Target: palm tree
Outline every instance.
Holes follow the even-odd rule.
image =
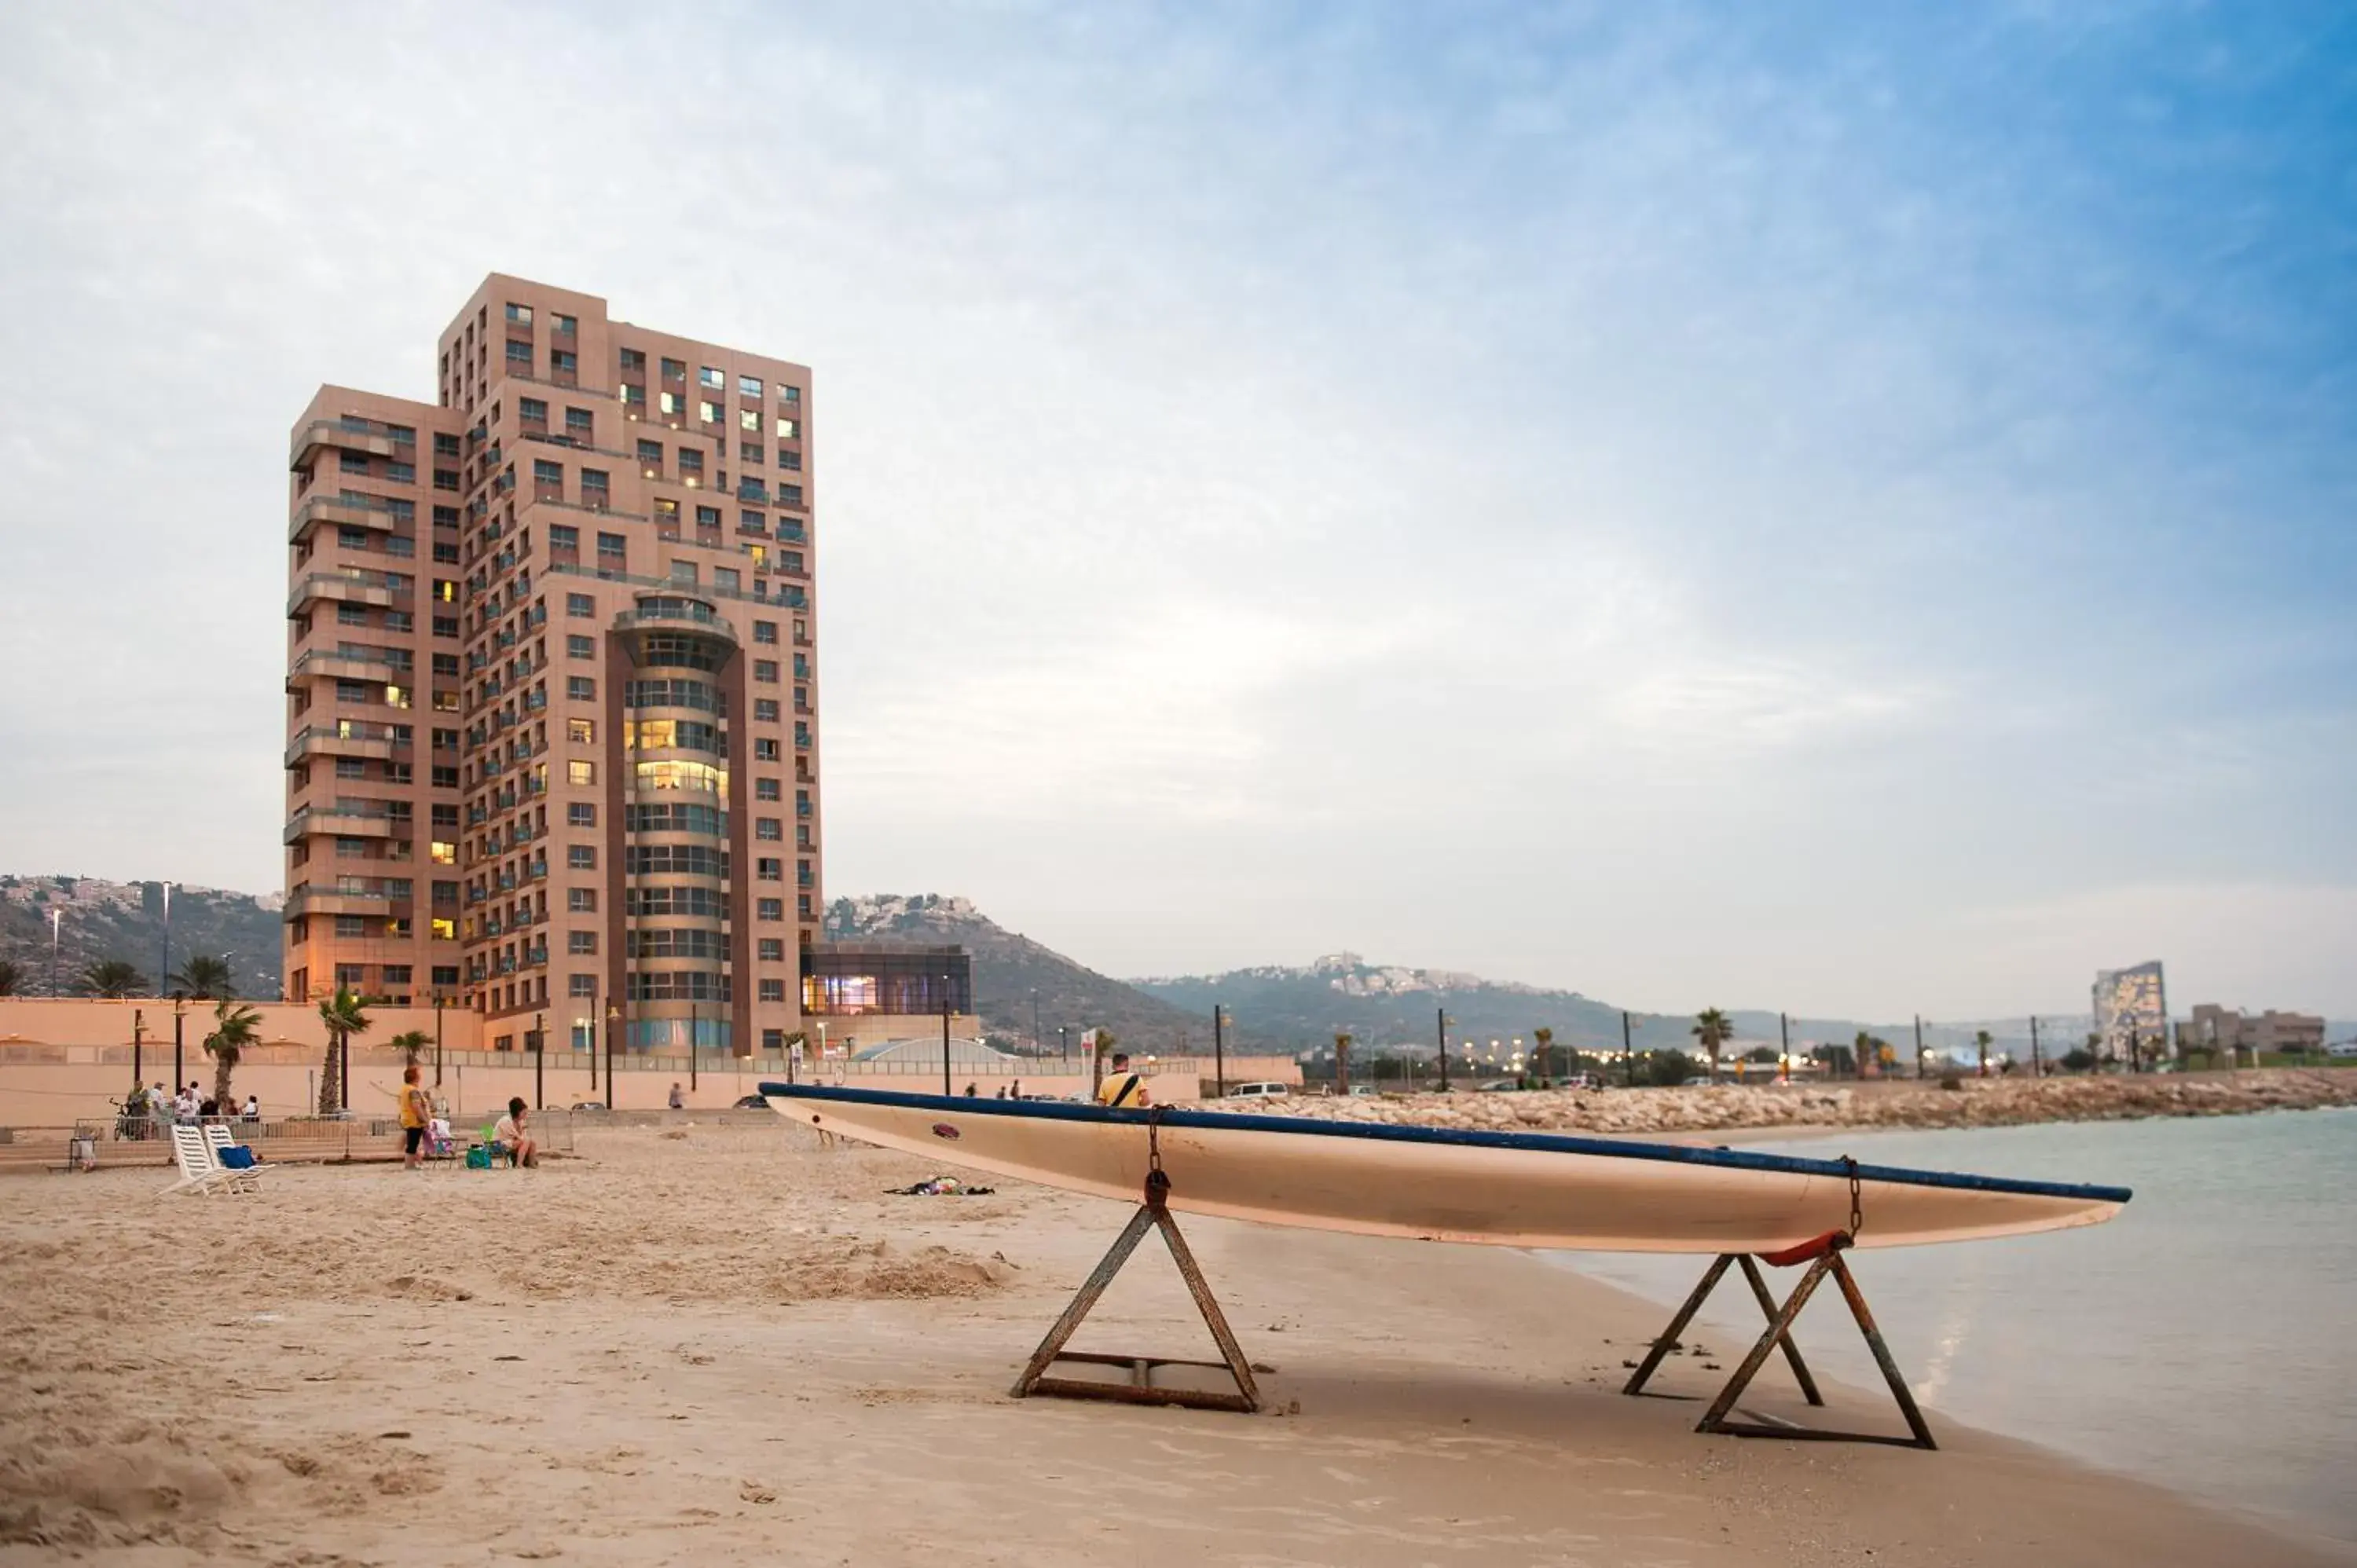
[[[223,958],[195,953],[189,956],[178,972],[169,977],[167,983],[176,990],[196,999],[227,999],[234,996],[234,976],[231,964]]]
[[[1534,1030],[1534,1049],[1533,1064],[1544,1085],[1548,1076],[1548,1064],[1553,1044],[1554,1031],[1549,1026],[1539,1026]]]
[[[418,1065],[422,1052],[432,1043],[432,1036],[425,1031],[411,1030],[392,1037],[388,1045],[403,1051],[404,1068]]]
[[[1335,1093],[1347,1095],[1349,1087],[1348,1073],[1348,1056],[1354,1037],[1350,1032],[1338,1032],[1334,1037],[1336,1062]]]
[[[1715,1007],[1706,1010],[1698,1015],[1698,1023],[1691,1031],[1707,1056],[1710,1078],[1715,1081],[1718,1076],[1718,1047],[1732,1037],[1732,1025],[1721,1010]]]
[[[92,961],[86,967],[81,979],[81,984],[89,994],[99,997],[118,999],[144,993],[146,983],[144,975],[130,962],[117,959]]]
[[[1993,1036],[1989,1030],[1984,1028],[1975,1032],[1975,1044],[1978,1049],[1978,1076],[1985,1078],[1987,1074],[1988,1050],[1993,1042]]]
[[[1092,1057],[1092,1096],[1102,1087],[1105,1068],[1118,1042],[1118,1036],[1111,1028],[1100,1026],[1093,1032],[1094,1045]]]
[[[1857,1076],[1862,1079],[1866,1073],[1866,1064],[1870,1060],[1874,1062],[1878,1069],[1878,1057],[1874,1054],[1874,1038],[1867,1030],[1861,1029],[1857,1032],[1853,1045]]]
[[[22,972],[13,961],[0,960],[0,997],[15,995],[20,981]]]
[[[319,1013],[328,1034],[327,1053],[321,1076],[318,1111],[321,1115],[331,1115],[343,1108],[342,1057],[347,1054],[350,1037],[364,1033],[371,1026],[362,999],[349,987],[339,987],[332,996],[320,1001]]]
[[[256,1009],[224,997],[216,1003],[216,1028],[203,1038],[203,1049],[216,1058],[216,1077],[213,1097],[228,1115],[231,1076],[242,1057],[242,1050],[259,1043],[261,1016]]]

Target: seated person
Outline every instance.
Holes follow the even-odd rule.
[[[538,1145],[528,1131],[528,1111],[524,1101],[519,1096],[508,1101],[508,1112],[494,1126],[494,1154],[507,1157],[515,1164],[527,1167],[536,1165]]]

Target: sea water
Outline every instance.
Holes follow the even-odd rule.
[[[2044,1235],[1864,1253],[1857,1260],[1861,1286],[1921,1403],[1953,1420],[2030,1441],[2305,1532],[2357,1543],[2357,1110],[1841,1135],[1792,1143],[1745,1143],[1747,1148],[1920,1168],[2131,1187],[2136,1197],[2110,1224]],[[1828,1285],[1802,1317],[1796,1337],[1813,1366],[1857,1388],[1882,1388],[1863,1341]],[[1565,1253],[1566,1264],[1674,1307],[1699,1278],[1700,1259]],[[1732,1278],[1705,1309],[1717,1361],[1730,1369],[1763,1326]],[[1770,1284],[1788,1289],[1797,1271],[1770,1271]],[[1790,1379],[1773,1359],[1760,1377]]]

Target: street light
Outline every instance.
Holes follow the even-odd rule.
[[[619,1030],[621,1013],[618,1005],[609,1004],[607,1015],[607,1026],[605,1036],[607,1106],[609,1112],[614,1108],[615,1036]],[[691,1082],[694,1086],[693,1058],[692,1055]]]
[[[952,1097],[951,1036],[951,977],[945,973],[942,976],[942,1087],[944,1099]]]

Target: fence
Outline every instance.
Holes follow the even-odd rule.
[[[0,1171],[67,1170],[115,1165],[170,1166],[174,1160],[168,1120],[119,1114],[112,1118],[81,1120],[70,1127],[0,1127]],[[342,1163],[397,1159],[404,1149],[403,1129],[394,1118],[298,1116],[251,1121],[228,1116],[204,1119],[226,1127],[264,1163]],[[544,1152],[565,1155],[576,1152],[576,1119],[572,1112],[552,1109],[533,1112],[529,1129]],[[454,1138],[462,1148],[477,1140],[477,1129],[453,1126]]]

